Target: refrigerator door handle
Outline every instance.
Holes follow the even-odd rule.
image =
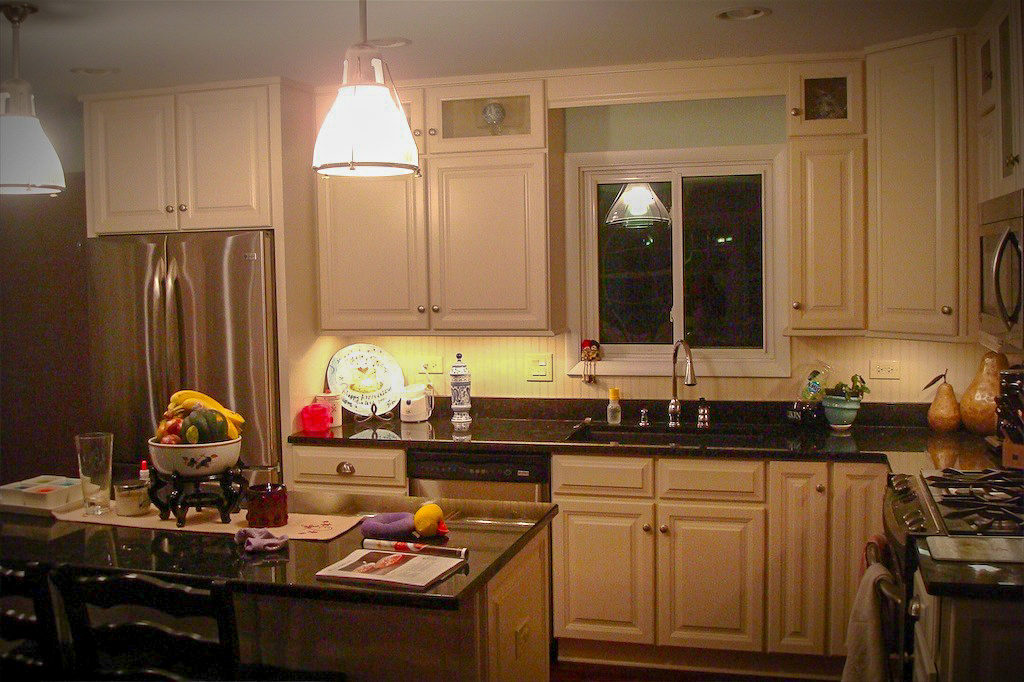
[[[166,354],[168,365],[168,375],[169,387],[172,392],[186,388],[186,378],[184,350],[182,336],[183,322],[180,289],[178,285],[178,262],[169,252],[166,258],[167,265],[166,270],[165,303],[164,307],[166,323]]]
[[[158,424],[162,418],[167,397],[167,370],[164,349],[166,337],[166,323],[164,297],[167,261],[161,245],[157,255],[152,262],[152,276],[148,288],[148,295],[144,297],[148,330],[145,335],[146,351],[145,360],[147,400],[150,407],[150,416],[153,424]]]

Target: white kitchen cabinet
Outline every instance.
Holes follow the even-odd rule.
[[[88,98],[85,105],[87,197],[87,219],[89,236],[96,234],[271,226],[271,140],[269,118],[269,93],[266,85],[177,92],[152,96],[129,96],[114,99]]]
[[[764,541],[765,511],[762,505],[715,503],[670,503],[659,501],[657,510],[658,538],[657,554],[658,616],[658,644],[705,648],[759,651],[763,649],[764,585]]]
[[[772,461],[768,464],[768,491],[767,624],[767,651],[775,652],[824,655],[826,627],[828,500],[828,465],[824,462],[804,462]]]
[[[321,326],[325,329],[425,330],[429,328],[426,217],[424,178],[405,176],[357,179],[322,176],[318,179],[318,244]]]
[[[788,131],[789,136],[851,134],[862,134],[864,123],[864,89],[863,62],[859,60],[818,62],[797,62],[789,66],[787,103],[789,108]]]
[[[828,589],[829,613],[828,655],[846,655],[845,637],[853,601],[860,583],[863,548],[872,536],[882,534],[882,505],[888,470],[884,463],[852,463],[836,462],[831,465],[829,528],[829,585]]]
[[[553,521],[552,545],[553,549],[552,575],[554,590],[554,630],[557,637],[654,644],[654,505],[652,501],[581,498],[552,496],[560,511]]]
[[[957,57],[960,43],[959,37],[946,37],[868,53],[867,60],[868,159],[868,328],[878,332],[955,336],[959,332],[961,268],[960,258],[961,202],[959,197],[961,156],[957,106],[962,97],[959,86]]]
[[[433,157],[428,167],[429,217],[430,305],[432,328],[439,330],[543,330],[549,328],[549,275],[546,164],[546,153],[538,151]]]
[[[175,231],[178,227],[174,95],[153,96],[88,102],[85,107],[85,131],[87,195],[87,221],[89,234],[121,232]]]
[[[406,114],[419,154],[426,154],[426,141],[424,115],[424,90],[420,88],[398,89],[399,99]]]
[[[428,154],[439,153],[512,149],[544,148],[546,144],[546,109],[543,80],[506,81],[504,82],[438,86],[425,89],[425,110]]]
[[[981,139],[978,159],[979,187],[979,200],[983,201],[1011,192],[1024,186],[1024,163],[1022,159],[1022,138],[1024,131],[1024,57],[1022,53],[1022,9],[1020,0],[996,0],[980,25],[974,42],[973,65],[978,86],[977,115],[991,119],[985,131],[989,139]]]
[[[790,328],[802,330],[827,329],[863,329],[865,325],[865,141],[857,136],[793,138],[789,139],[790,179],[790,253],[791,277]]]

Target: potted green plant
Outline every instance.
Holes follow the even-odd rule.
[[[859,410],[863,396],[870,392],[862,376],[858,374],[853,374],[849,385],[843,382],[837,383],[834,387],[826,389],[822,402],[827,421],[834,430],[845,430],[851,427]]]

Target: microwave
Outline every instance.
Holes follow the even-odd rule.
[[[979,231],[981,263],[980,304],[980,341],[990,349],[1020,354],[1024,349],[1024,249],[1024,190],[1020,190],[982,203],[980,207],[981,226]]]

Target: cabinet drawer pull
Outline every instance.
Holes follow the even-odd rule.
[[[948,306],[942,306],[941,311],[942,315],[951,315],[953,311],[952,307]]]
[[[794,117],[798,117],[801,113],[801,109],[796,107],[795,107],[790,110],[790,115]]]
[[[652,528],[653,527],[649,524],[646,523],[642,525],[642,528],[643,532],[647,533],[651,532]]]
[[[667,534],[669,531],[669,527],[666,525],[662,525],[659,527],[659,531],[664,534]]]
[[[435,128],[432,128],[428,129],[428,134],[431,136],[436,136],[437,134],[437,129]]]
[[[342,462],[338,464],[336,471],[340,475],[351,475],[355,474],[355,469],[354,465],[349,462]]]
[[[818,483],[815,488],[818,493],[824,493],[826,489],[826,487],[824,484]]]
[[[801,309],[801,303],[798,301],[793,301],[791,304],[792,309],[797,310]]]
[[[166,205],[164,210],[168,213],[174,213],[175,209],[173,205]]]
[[[179,204],[178,209],[179,211],[184,212],[188,210],[188,206],[186,204],[182,203],[183,204]]]

